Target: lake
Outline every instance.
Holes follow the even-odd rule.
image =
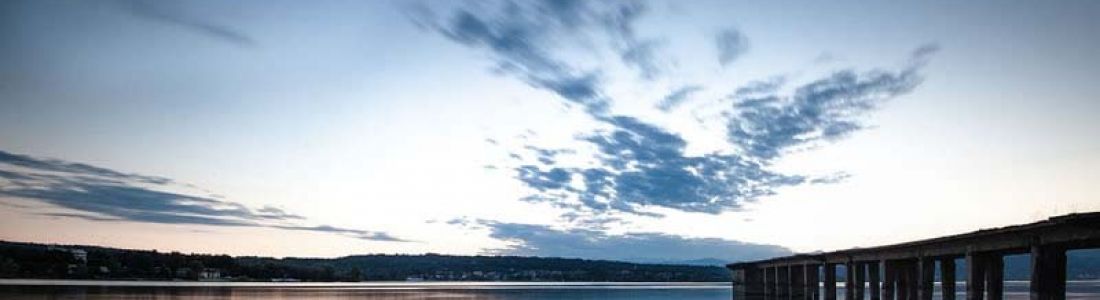
[[[494,299],[498,300],[575,299],[731,299],[729,284],[721,283],[526,283],[476,282],[410,282],[360,283],[244,283],[107,281],[54,280],[0,280],[0,299],[273,299],[380,299],[401,300],[424,299]],[[1067,299],[1100,299],[1100,281],[1072,281],[1067,284]],[[1028,299],[1028,282],[1009,281],[1005,286],[1005,299]],[[842,287],[839,293],[842,299],[843,291]]]

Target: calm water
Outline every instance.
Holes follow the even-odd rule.
[[[468,283],[365,283],[343,284],[281,283],[208,283],[184,282],[117,282],[24,280],[20,281],[0,281],[0,299],[387,299],[400,300],[423,299],[656,299],[730,299],[729,285],[719,283],[708,284],[696,283]]]
[[[31,280],[0,280],[0,299],[387,299],[400,300],[423,299],[644,299],[730,299],[730,287],[723,283],[468,283],[351,283],[347,284],[281,283],[232,283],[77,281]],[[1068,299],[1100,299],[1100,281],[1079,281],[1067,283]],[[1007,282],[1005,288],[1005,299],[1027,299],[1028,282]],[[838,293],[843,296],[843,288]],[[965,299],[960,292],[960,299]]]

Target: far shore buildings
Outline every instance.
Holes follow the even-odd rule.
[[[47,249],[50,251],[56,251],[65,252],[71,254],[75,261],[87,264],[87,253],[84,249],[68,248],[50,245]]]
[[[87,265],[87,251],[81,249],[77,249],[54,246],[50,245],[47,249],[49,251],[55,251],[67,253],[71,255],[74,262],[77,262],[74,264],[68,264],[67,268],[66,273],[72,275],[72,274],[85,273]]]
[[[199,280],[216,280],[221,279],[221,270],[214,268],[205,268],[200,271],[198,275]]]

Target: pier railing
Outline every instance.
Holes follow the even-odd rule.
[[[751,299],[837,300],[836,272],[838,267],[845,267],[845,300],[863,300],[867,293],[871,300],[932,300],[937,266],[941,278],[942,300],[954,300],[956,294],[955,259],[965,258],[966,300],[1003,300],[1004,255],[1030,254],[1031,268],[1030,300],[1065,300],[1066,266],[1066,250],[1100,248],[1100,212],[1094,213],[1065,215],[1034,223],[982,230],[969,233],[883,246],[810,254],[801,254],[758,261],[735,263],[726,266],[733,272],[733,296],[734,300]]]

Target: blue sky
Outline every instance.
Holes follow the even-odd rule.
[[[6,1],[0,7],[0,231],[0,239],[275,256],[335,256],[360,253],[508,254],[642,260],[751,259],[797,252],[869,246],[1035,220],[1053,215],[1100,209],[1092,188],[1100,179],[1100,123],[1097,119],[1100,40],[1090,30],[1100,27],[1100,5],[1092,1],[868,3],[850,2],[623,1],[615,2],[557,1],[196,1]]]

